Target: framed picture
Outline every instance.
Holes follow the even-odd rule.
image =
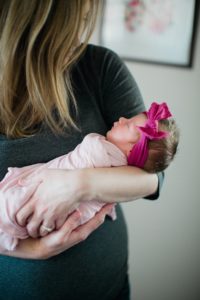
[[[102,19],[100,39],[102,45],[116,51],[123,59],[127,60],[174,65],[184,67],[191,67],[194,42],[195,25],[197,22],[197,1],[193,0],[104,0],[104,11]]]

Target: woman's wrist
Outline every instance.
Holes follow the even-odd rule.
[[[78,201],[80,202],[85,201],[89,201],[95,198],[97,198],[97,196],[92,190],[92,178],[94,174],[93,173],[93,169],[80,169],[78,170],[77,171],[77,191]]]
[[[97,168],[85,169],[79,170],[80,189],[80,193],[79,193],[81,201],[89,200],[89,201],[94,199],[100,201],[109,203],[118,202],[123,202],[130,201],[154,194],[157,190],[158,186],[158,178],[156,174],[151,174],[137,168],[126,166],[122,167],[108,168]]]
[[[91,170],[89,169],[77,169],[75,170],[69,170],[71,171],[66,170],[66,173],[65,182],[69,181],[69,175],[70,177],[70,181],[73,182],[73,186],[74,194],[75,196],[73,200],[74,204],[89,200],[89,195],[90,195],[89,191],[90,187],[90,177],[88,172],[84,172],[87,170]]]
[[[110,182],[110,178],[113,176],[109,173],[112,172],[114,168],[84,168],[86,169],[81,169],[79,170],[80,190],[80,201],[89,201],[94,200],[102,202],[111,203],[115,202],[114,198],[113,197],[113,191],[115,194],[113,183]]]

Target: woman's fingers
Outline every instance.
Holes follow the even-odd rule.
[[[16,215],[16,219],[17,223],[21,226],[26,226],[27,222],[27,219],[31,216],[34,211],[34,209],[33,204],[32,206],[30,202],[28,203],[22,207],[18,213]]]
[[[36,238],[40,236],[40,229],[43,218],[43,216],[39,216],[41,217],[35,215],[34,213],[30,219],[29,217],[29,220],[26,226],[27,231],[29,236],[33,238]]]
[[[86,240],[87,237],[95,230],[101,225],[104,223],[105,217],[106,215],[110,213],[113,208],[114,205],[112,204],[107,204],[89,221],[86,223],[80,226],[73,231],[70,236],[70,240],[72,244],[73,245],[77,244],[82,241]]]
[[[42,237],[43,237],[54,231],[56,228],[55,229],[55,224],[45,224],[43,221],[43,225],[42,223],[38,231],[39,232],[39,236]]]
[[[81,232],[79,233],[84,235],[81,238],[82,241],[84,238],[84,236],[88,236],[91,232],[98,228],[104,221],[106,214],[109,214],[111,211],[113,207],[113,204],[107,204],[90,220],[86,223],[82,225],[81,224],[81,213],[78,211],[76,211],[70,215],[60,230],[66,235],[67,235],[76,229],[76,233]]]
[[[54,231],[50,233],[46,236],[40,239],[40,244],[42,256],[43,259],[51,257],[63,252],[64,251],[83,241],[96,229],[103,223],[106,215],[110,213],[113,208],[114,204],[108,204],[103,207],[92,219],[85,224],[81,225],[81,217],[80,212],[76,211],[71,214],[68,218],[64,224],[58,231]]]
[[[76,211],[74,212],[69,216],[64,224],[60,229],[60,230],[64,235],[68,235],[70,233],[81,224],[81,215],[79,211]]]
[[[56,227],[55,225],[56,230],[58,230],[63,226],[67,219],[67,216],[63,216],[61,217],[56,220]]]

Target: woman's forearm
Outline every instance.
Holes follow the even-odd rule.
[[[146,196],[154,194],[157,190],[158,186],[158,178],[156,174],[150,174],[140,169],[130,166],[122,166],[124,167],[102,168],[86,169],[80,170],[80,174],[82,189],[82,195],[83,199],[90,199],[90,200],[94,199],[105,202],[123,202],[135,200]]]

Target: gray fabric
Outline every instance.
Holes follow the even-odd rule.
[[[0,300],[19,299],[63,299],[78,300],[83,299],[90,300],[111,300],[116,298],[123,286],[127,273],[127,236],[126,227],[122,212],[118,204],[117,209],[117,220],[113,223],[108,217],[102,226],[98,229],[85,241],[57,256],[45,261],[34,261],[0,256]],[[125,66],[115,53],[105,48],[89,45],[87,49],[73,69],[72,74],[73,85],[79,109],[78,115],[74,114],[73,106],[71,110],[80,129],[79,131],[74,130],[66,131],[66,136],[55,136],[46,126],[36,135],[30,138],[12,139],[8,140],[4,135],[0,135],[0,181],[4,176],[9,166],[20,167],[36,163],[45,162],[73,150],[77,144],[81,142],[84,136],[91,132],[105,134],[113,122],[121,116],[129,117],[144,110],[144,105],[136,83]]]

